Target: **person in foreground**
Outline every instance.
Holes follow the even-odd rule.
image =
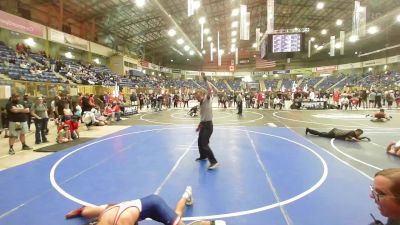
[[[400,225],[400,168],[389,168],[380,171],[376,173],[373,181],[373,185],[371,185],[371,192],[370,196],[375,202],[378,206],[379,211],[383,216],[388,218],[386,225]],[[379,221],[374,218],[374,224],[384,224]]]
[[[370,141],[370,138],[366,137],[361,137],[362,133],[363,135],[363,130],[359,129],[357,129],[353,131],[343,130],[335,128],[332,129],[328,132],[319,132],[319,131],[308,128],[307,127],[305,132],[307,136],[308,133],[322,137],[333,138],[339,139],[347,141],[358,141],[365,140]]]
[[[394,142],[391,142],[387,147],[387,153],[390,154],[397,156],[400,156],[400,141],[396,142],[392,141]]]
[[[166,225],[185,225],[181,220],[184,213],[185,205],[193,205],[192,188],[187,186],[182,196],[176,205],[175,210],[169,207],[166,203],[160,196],[153,194],[139,199],[123,202],[116,204],[109,204],[97,206],[83,206],[66,214],[66,219],[71,219],[77,217],[83,217],[97,221],[90,224],[105,225],[134,225],[147,218],[151,219]],[[214,221],[196,221],[190,224],[197,225],[226,225],[224,221],[218,220]]]

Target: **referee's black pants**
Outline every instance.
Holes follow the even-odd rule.
[[[332,130],[329,132],[321,132],[314,130],[308,128],[308,132],[311,134],[316,135],[322,137],[331,138],[335,138],[335,135],[333,131]]]
[[[207,122],[202,122],[200,123],[201,127],[200,126],[198,141],[198,146],[201,160],[202,159],[208,158],[209,162],[212,164],[217,162],[217,161],[210,147],[209,146],[209,141],[211,136],[213,132],[213,125],[212,121],[205,121]]]

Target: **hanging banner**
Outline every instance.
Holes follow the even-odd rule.
[[[64,33],[60,31],[49,28],[49,40],[55,42],[68,45],[76,48],[88,51],[89,50],[88,45],[89,47],[89,43],[88,41],[78,37]]]
[[[298,69],[292,69],[290,70],[290,74],[311,74],[313,72],[312,69],[313,68],[302,68]]]
[[[366,7],[360,6],[359,9],[359,36],[362,37],[366,35],[366,28],[367,24],[366,23],[367,16],[366,11],[367,10]]]
[[[160,67],[160,71],[166,73],[172,73],[172,69],[170,68],[164,67]]]
[[[400,62],[400,55],[398,55],[396,56],[388,57],[387,59],[387,63],[393,63]]]
[[[271,72],[273,73],[271,74],[290,74],[290,70],[275,70]]]
[[[340,55],[344,55],[344,51],[345,39],[345,31],[340,31],[340,35],[339,39],[340,43]]]
[[[273,33],[274,31],[274,4],[275,0],[267,0],[267,33]]]
[[[160,69],[158,65],[152,63],[148,63],[149,68],[148,66],[148,68],[154,70],[159,71]]]
[[[249,27],[248,22],[249,22],[248,20],[247,5],[240,5],[240,40],[249,40],[248,35],[249,31],[248,30]]]
[[[331,65],[333,66],[328,66],[316,67],[314,72],[324,72],[333,71],[337,70],[337,66],[335,65]]]
[[[45,38],[45,26],[25,19],[5,12],[4,11],[0,11],[0,27],[13,31],[19,32],[34,36],[36,37]]]
[[[141,59],[141,63],[140,61],[142,67],[145,68],[149,68],[149,62],[142,60]]]
[[[359,34],[359,11],[360,3],[359,1],[355,1],[354,4],[353,16],[352,21],[352,35],[354,36],[358,36]]]
[[[382,58],[373,60],[365,61],[361,64],[363,64],[363,67],[367,67],[379,65],[383,65],[386,64],[387,60],[386,62],[386,58]]]
[[[338,65],[338,70],[342,70],[353,69],[360,68],[362,67],[362,63],[361,62],[357,62],[357,63],[344,64]]]
[[[330,51],[329,55],[332,57],[335,56],[335,36],[331,36],[330,39]]]

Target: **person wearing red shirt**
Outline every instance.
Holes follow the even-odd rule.
[[[121,118],[121,110],[120,103],[118,102],[114,105],[113,110],[114,114],[116,118],[116,121],[120,121],[121,120],[120,116]]]
[[[69,125],[70,129],[69,129],[71,136],[72,139],[78,139],[80,138],[79,129],[78,131],[79,126],[79,122],[77,117],[74,116],[73,115],[71,120],[68,120],[64,123]]]

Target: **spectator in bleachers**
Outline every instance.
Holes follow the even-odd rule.
[[[36,101],[31,107],[31,114],[34,118],[35,130],[35,144],[45,143],[48,142],[46,136],[48,120],[47,107],[43,100],[43,97],[38,97]]]

